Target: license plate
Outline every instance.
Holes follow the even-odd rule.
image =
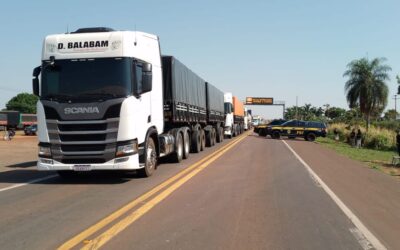
[[[73,168],[74,171],[91,171],[91,165],[74,165]]]

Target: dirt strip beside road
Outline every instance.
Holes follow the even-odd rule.
[[[37,156],[37,148],[38,142],[36,136],[31,136],[17,135],[10,141],[5,141],[0,137],[0,172],[2,172],[36,166]]]

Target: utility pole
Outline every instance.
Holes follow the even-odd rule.
[[[296,96],[296,106],[295,119],[298,120],[298,96]]]
[[[394,98],[395,104],[395,116],[396,114],[395,120],[397,120],[397,98],[398,100],[397,94],[395,94],[393,100]]]

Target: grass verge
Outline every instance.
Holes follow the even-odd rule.
[[[338,153],[342,155],[346,156],[350,158],[364,163],[371,168],[383,172],[392,176],[395,176],[400,179],[400,167],[393,167],[391,163],[393,156],[398,155],[393,151],[389,151],[369,149],[362,148],[360,149],[354,148],[346,143],[342,142],[337,142],[332,139],[328,138],[319,137],[316,142],[318,143],[332,149]]]

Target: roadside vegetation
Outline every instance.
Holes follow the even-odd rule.
[[[386,83],[390,80],[388,72],[391,71],[391,67],[385,64],[386,58],[377,58],[370,60],[366,57],[349,62],[343,75],[346,79],[344,86],[344,90],[349,109],[344,109],[326,104],[321,107],[315,107],[310,104],[298,107],[290,107],[286,109],[285,120],[295,119],[317,121],[325,122],[328,126],[328,133],[326,138],[318,138],[317,142],[330,148],[341,154],[365,163],[370,167],[395,176],[400,176],[400,168],[391,166],[393,156],[397,155],[396,132],[400,130],[399,113],[394,109],[389,109],[384,112],[388,103],[389,93],[389,89]],[[353,129],[357,130],[360,129],[362,134],[362,148],[358,149],[350,146],[350,134]],[[340,137],[339,141],[335,141],[333,132],[336,128]],[[400,95],[400,77],[397,75],[398,91]]]
[[[333,139],[329,137],[324,138],[319,136],[316,141],[320,144],[325,146],[335,151],[339,154],[346,156],[350,158],[364,163],[371,168],[385,173],[389,175],[395,176],[400,180],[400,167],[393,167],[391,163],[392,157],[395,155],[397,155],[395,151],[385,150],[379,150],[364,148],[358,149],[350,146],[349,144],[342,141],[337,142]]]

